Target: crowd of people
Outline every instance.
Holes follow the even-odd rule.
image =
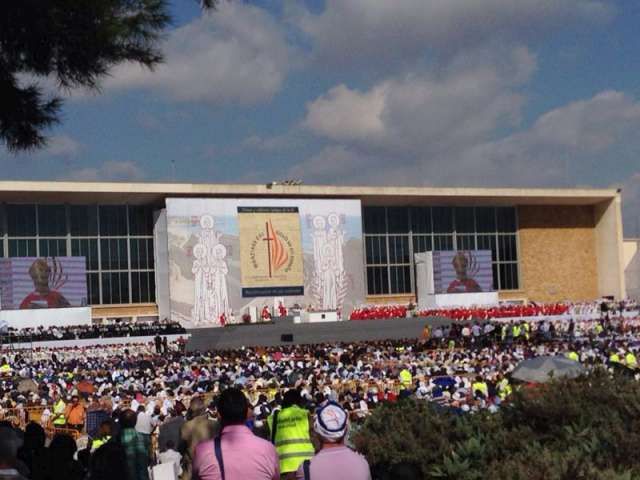
[[[137,459],[135,465],[128,463],[129,478],[146,478],[147,466],[171,457],[187,480],[194,471],[202,478],[221,478],[213,441],[198,447],[201,440],[214,438],[223,426],[222,449],[229,478],[277,478],[279,474],[304,475],[304,465],[327,440],[328,422],[336,421],[345,428],[334,435],[341,445],[350,441],[346,426],[350,421],[355,427],[381,404],[409,397],[460,413],[501,409],[518,385],[510,375],[521,360],[543,355],[563,355],[590,368],[598,366],[623,370],[636,377],[640,318],[605,315],[598,319],[575,321],[564,317],[524,318],[514,321],[461,321],[425,329],[421,339],[238,349],[230,351],[183,352],[179,343],[170,342],[165,349],[158,343],[58,349],[41,349],[26,353],[12,352],[0,360],[0,415],[26,427],[23,443],[36,436],[40,445],[40,428],[62,428],[88,435],[87,445],[74,459],[79,478],[107,463],[101,455]],[[43,455],[45,467],[29,465],[30,454],[22,454],[23,476],[39,480],[54,468]],[[313,475],[333,464],[329,452],[348,451],[329,445],[323,461],[311,460],[311,478],[345,478]],[[182,428],[195,418],[222,419],[201,430],[194,441]],[[255,462],[233,452],[231,438],[261,454]],[[304,431],[306,425],[320,437],[319,443],[289,443]],[[240,469],[251,465],[264,476],[238,477]],[[39,424],[29,423],[29,411],[40,406]],[[152,449],[150,437],[157,431],[158,443]],[[360,457],[349,460],[366,470]],[[54,450],[67,440],[60,440],[47,447]],[[26,378],[32,381],[31,389],[21,387]],[[321,414],[329,404],[326,420]],[[94,470],[91,479],[101,475]]]
[[[56,326],[16,329],[9,326],[3,334],[5,343],[18,343],[69,340],[133,337],[186,334],[186,330],[180,323],[168,321],[142,322],[131,323],[131,322],[118,321],[113,323],[63,326]]]
[[[480,306],[447,308],[419,309],[414,303],[391,305],[374,305],[362,306],[353,310],[350,316],[350,320],[368,320],[402,318],[410,316],[415,317],[443,317],[455,321],[486,320],[506,318],[540,317],[570,315],[588,315],[597,316],[604,311],[613,315],[628,311],[638,311],[638,306],[635,301],[612,302],[602,301],[583,303],[561,303],[542,304],[530,303],[526,304],[506,303],[495,306],[479,307]]]

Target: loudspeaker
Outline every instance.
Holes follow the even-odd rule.
[[[282,334],[281,337],[281,342],[293,342],[293,334]]]

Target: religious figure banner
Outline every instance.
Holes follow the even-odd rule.
[[[364,275],[361,206],[359,200],[299,199],[216,199],[170,198],[166,200],[170,310],[172,319],[180,322],[187,328],[221,326],[234,317],[238,319],[252,307],[273,306],[276,298],[288,308],[297,306],[318,311],[336,311],[345,319],[354,307],[364,301]]]

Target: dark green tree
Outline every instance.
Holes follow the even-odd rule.
[[[163,32],[170,22],[167,2],[163,0],[10,0],[0,2],[0,140],[12,152],[42,147],[47,141],[42,131],[60,121],[61,97],[47,98],[37,80],[48,79],[54,81],[59,91],[81,87],[98,90],[100,81],[114,65],[124,62],[133,62],[152,68],[162,61],[162,53],[159,47]],[[213,8],[217,0],[200,0],[202,8]]]

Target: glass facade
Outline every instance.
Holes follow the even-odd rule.
[[[0,232],[3,240],[0,244],[0,256],[86,256],[87,280],[89,303],[93,305],[106,304],[155,303],[155,286],[153,240],[153,206],[101,205],[67,205],[1,204],[0,209]]]
[[[519,286],[516,210],[512,207],[363,207],[363,214],[367,295],[407,294],[415,292],[414,253],[444,250],[492,250],[493,286],[498,290],[517,290]]]

